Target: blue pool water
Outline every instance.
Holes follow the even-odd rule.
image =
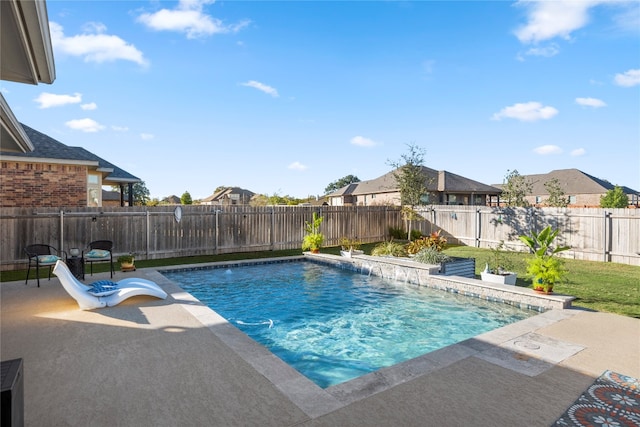
[[[328,387],[447,346],[536,314],[504,304],[493,303],[409,284],[308,262],[287,262],[227,268],[221,268],[162,273],[238,328],[321,387]]]

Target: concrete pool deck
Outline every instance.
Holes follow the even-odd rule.
[[[117,272],[114,280],[135,276],[157,281],[169,295],[166,301],[140,295],[115,307],[83,312],[55,278],[42,280],[38,289],[35,280],[0,284],[0,359],[24,358],[25,426],[65,425],[74,426],[387,426],[460,425],[493,426],[550,426],[598,376],[608,369],[636,378],[640,377],[640,319],[577,309],[553,310],[381,371],[323,390],[312,384],[152,268],[129,273]],[[108,273],[87,276],[87,282],[108,278]]]

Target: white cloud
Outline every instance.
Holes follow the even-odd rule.
[[[54,22],[50,22],[50,32],[53,47],[58,53],[81,57],[87,62],[94,62],[99,63],[120,60],[128,60],[144,66],[148,65],[147,61],[144,57],[142,52],[137,49],[134,45],[126,42],[118,36],[105,34],[106,28],[104,25],[97,23],[91,23],[85,26],[86,33],[68,37],[64,35],[62,26]]]
[[[553,145],[544,145],[539,147],[538,147],[533,150],[536,153],[542,155],[556,154],[560,154],[563,152],[561,148],[557,146]]]
[[[214,0],[181,0],[176,9],[162,9],[153,13],[145,13],[139,16],[137,20],[143,24],[154,30],[161,31],[172,31],[186,33],[188,39],[193,39],[219,33],[232,33],[237,32],[249,25],[250,21],[244,20],[232,25],[224,25],[221,20],[211,17],[203,12],[203,5],[214,3]]]
[[[614,23],[615,21],[616,26],[624,31],[632,33],[637,34],[640,27],[640,8],[637,7],[637,2],[632,1],[628,2],[629,8],[619,8],[619,12],[613,18]]]
[[[372,147],[378,145],[376,142],[368,138],[361,136],[354,136],[350,141],[350,143],[357,146],[366,147]]]
[[[86,118],[84,119],[77,119],[68,121],[64,124],[71,129],[89,133],[97,132],[105,128],[105,126],[101,125],[93,119]]]
[[[569,39],[572,32],[586,25],[589,19],[588,14],[589,9],[597,5],[601,1],[593,0],[585,0],[581,1],[569,0],[540,1],[520,0],[516,4],[527,8],[527,24],[515,31],[516,37],[523,43],[534,43],[559,37]]]
[[[80,93],[76,93],[72,95],[61,95],[44,92],[37,97],[34,101],[40,104],[38,108],[43,109],[54,107],[62,106],[70,104],[80,103],[82,99],[82,95]]]
[[[308,167],[305,165],[297,161],[295,161],[288,166],[288,169],[303,171],[307,169]]]
[[[83,104],[80,106],[82,110],[93,110],[97,109],[97,104],[93,102],[85,104]]]
[[[526,11],[526,23],[514,32],[517,38],[523,43],[536,43],[558,37],[566,39],[571,39],[571,33],[589,24],[589,16],[590,10],[601,5],[616,7],[616,14],[611,18],[615,27],[623,31],[637,34],[640,23],[640,11],[637,7],[637,1],[630,0],[518,0],[516,6],[523,7]]]
[[[571,151],[570,155],[575,157],[582,156],[586,154],[586,150],[583,148],[579,148]]]
[[[576,103],[583,106],[591,107],[596,108],[605,107],[606,103],[603,101],[598,99],[592,98],[576,98]]]
[[[279,97],[279,95],[276,89],[270,86],[264,84],[257,81],[252,80],[244,83],[241,83],[242,86],[252,87],[270,95],[274,97]]]
[[[155,136],[153,134],[147,133],[141,133],[140,136],[142,140],[150,140],[154,138]]]
[[[556,55],[560,52],[558,45],[554,43],[549,45],[545,47],[537,47],[531,48],[525,52],[525,55],[530,56],[552,57]]]
[[[558,110],[550,106],[544,106],[538,102],[529,102],[527,103],[518,103],[508,107],[503,108],[500,112],[496,113],[492,116],[492,120],[500,120],[503,118],[510,118],[523,121],[529,121],[531,122],[543,119],[549,119],[558,114]]]
[[[112,130],[113,130],[117,132],[125,132],[129,130],[129,128],[124,126],[119,126],[113,125],[111,126]]]
[[[622,73],[616,74],[614,80],[617,85],[627,87],[635,86],[640,84],[640,69],[632,69]]]

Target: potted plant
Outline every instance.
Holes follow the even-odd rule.
[[[341,250],[340,252],[342,256],[349,257],[353,255],[357,255],[365,253],[359,249],[361,245],[360,241],[356,239],[351,239],[344,237],[340,239]]]
[[[551,247],[560,230],[552,230],[551,226],[548,226],[538,233],[532,230],[530,236],[519,236],[519,239],[530,249],[534,257],[527,260],[527,272],[533,279],[533,284],[534,290],[544,293],[552,293],[554,284],[563,278],[566,273],[563,261],[555,256],[560,252],[569,250],[571,246],[561,246]]]
[[[129,253],[131,254],[121,255],[117,258],[117,260],[120,264],[122,272],[123,271],[135,271],[134,258],[135,260],[134,254]]]
[[[512,285],[516,285],[517,273],[510,271],[511,263],[509,259],[505,254],[505,249],[504,241],[500,241],[500,243],[494,247],[490,247],[491,255],[489,262],[486,263],[484,271],[481,272],[481,280],[493,283]]]
[[[319,230],[324,217],[319,216],[314,211],[311,222],[305,220],[305,229],[306,235],[303,237],[302,248],[303,251],[310,251],[317,254],[324,241],[324,237],[323,235]]]

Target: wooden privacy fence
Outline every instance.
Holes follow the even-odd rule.
[[[454,241],[465,245],[483,248],[494,247],[503,240],[508,249],[526,251],[525,245],[519,240],[518,235],[529,234],[532,229],[538,231],[549,225],[560,230],[557,240],[559,244],[571,246],[572,250],[560,253],[564,257],[584,260],[612,262],[634,265],[640,265],[640,209],[561,208],[516,208],[473,206],[456,206],[434,205],[417,209],[424,220],[413,223],[412,228],[422,231],[424,234],[441,229],[445,235]]]
[[[113,240],[115,255],[132,252],[141,259],[154,259],[171,257],[301,248],[305,221],[310,221],[313,211],[324,217],[321,229],[327,246],[338,245],[341,237],[356,238],[366,243],[387,240],[389,227],[408,228],[398,208],[382,206],[359,207],[235,207],[181,206],[182,214],[177,222],[174,206],[159,207],[54,209],[1,208],[0,213],[1,238],[0,245],[0,269],[7,270],[25,267],[26,261],[22,248],[31,243],[46,243],[68,251],[71,247],[84,248],[91,240],[106,239]],[[493,247],[502,241],[512,250],[526,250],[517,237],[550,225],[561,230],[558,242],[573,247],[562,256],[578,259],[640,265],[640,209],[506,208],[475,206],[434,205],[418,208],[422,220],[412,222],[411,227],[426,234],[439,229],[452,242],[483,248]]]
[[[338,245],[341,237],[356,238],[364,242],[374,242],[386,239],[389,226],[402,227],[402,220],[399,208],[382,206],[370,207],[223,207],[190,205],[178,207],[181,213],[177,215],[175,206],[165,206],[159,207],[46,209],[0,208],[0,224],[2,228],[0,247],[1,270],[24,268],[26,261],[22,248],[33,243],[45,243],[67,251],[71,248],[85,248],[90,241],[102,239],[112,240],[114,244],[114,255],[133,253],[140,259],[153,259],[186,256],[300,248],[304,233],[304,221],[311,221],[313,211],[324,217],[321,229],[327,246]]]

